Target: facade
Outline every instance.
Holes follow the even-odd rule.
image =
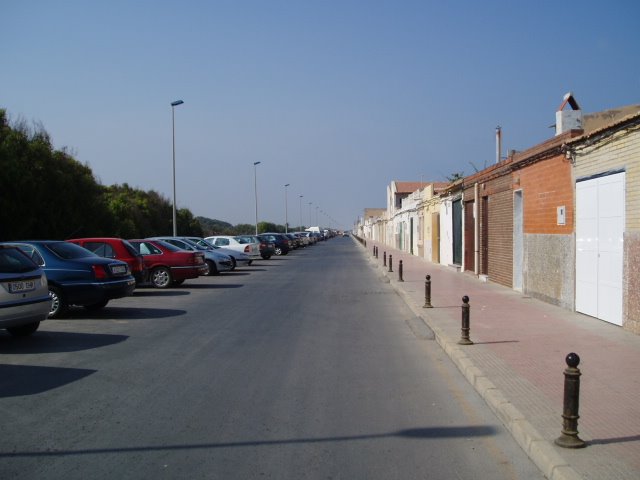
[[[576,241],[575,264],[576,311],[622,326],[627,330],[640,334],[640,113],[635,113],[595,130],[567,143],[566,154],[574,168],[576,196]]]
[[[368,226],[368,235],[392,247],[443,265],[451,266],[550,303],[595,317],[640,334],[640,104],[584,116],[574,97],[568,93],[556,113],[556,136],[522,152],[513,152],[505,159],[481,171],[451,183],[393,182],[387,187],[387,210]]]
[[[441,200],[440,195],[447,187],[449,183],[439,182],[428,183],[423,189],[421,203],[419,206],[421,213],[419,220],[422,224],[418,227],[422,233],[417,246],[417,255],[435,263],[440,263],[440,212]]]

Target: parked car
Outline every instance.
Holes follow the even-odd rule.
[[[200,237],[179,237],[181,238],[185,238],[196,244],[199,247],[205,250],[212,250],[223,254],[228,256],[231,260],[232,266],[231,270],[235,270],[235,269],[239,261],[243,265],[248,265],[252,259],[248,255],[226,248],[216,246],[212,244],[206,240]]]
[[[80,238],[67,240],[91,251],[99,256],[106,258],[118,259],[127,263],[136,281],[136,285],[148,282],[148,269],[145,264],[143,258],[128,241],[120,238],[107,238],[101,237],[97,238]]]
[[[6,329],[12,336],[25,336],[30,335],[38,329],[40,322],[46,320],[51,307],[51,300],[49,296],[47,279],[43,270],[31,260],[18,248],[4,245],[0,245],[0,328]]]
[[[292,232],[292,234],[298,238],[301,243],[303,247],[309,246],[311,242],[310,241],[309,237],[302,232]]]
[[[173,245],[183,250],[200,252],[204,255],[206,264],[208,269],[205,275],[217,275],[221,272],[234,270],[235,266],[235,261],[228,255],[211,247],[210,245],[206,246],[199,245],[187,237],[152,237],[155,239],[160,239],[165,242]]]
[[[303,247],[302,240],[292,233],[283,234],[291,240],[292,249],[296,249],[301,248]]]
[[[265,260],[271,258],[271,256],[275,255],[275,244],[257,236],[253,235],[243,235],[235,237],[245,239],[259,244],[259,250],[261,258]]]
[[[202,252],[186,251],[160,240],[140,239],[128,240],[132,246],[142,255],[149,272],[149,282],[156,288],[167,288],[173,285],[180,285],[186,280],[205,275],[208,269]]]
[[[277,233],[264,233],[257,236],[275,244],[275,254],[278,256],[283,255],[287,255],[290,250],[292,249],[291,240],[283,234]]]
[[[255,242],[246,242],[245,239],[241,240],[238,239],[244,237],[222,236],[210,236],[205,238],[206,241],[215,246],[227,249],[242,254],[249,256],[248,266],[252,261],[260,258],[259,243]]]
[[[47,278],[49,295],[51,299],[49,318],[56,318],[65,314],[71,305],[82,306],[90,310],[101,309],[111,300],[131,295],[135,287],[135,280],[131,274],[128,264],[118,260],[102,258],[86,249],[70,242],[53,240],[43,240],[41,241],[17,241],[4,243],[18,247],[35,263],[43,269]]]

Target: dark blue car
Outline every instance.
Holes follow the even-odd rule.
[[[15,241],[3,243],[16,246],[41,267],[47,277],[49,292],[52,302],[49,318],[55,318],[63,315],[72,304],[92,310],[103,308],[110,300],[131,295],[135,287],[135,280],[131,274],[128,264],[118,260],[103,258],[77,245],[63,241]]]

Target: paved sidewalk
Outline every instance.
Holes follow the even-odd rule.
[[[545,303],[494,283],[481,281],[475,277],[368,240],[366,246],[358,244],[382,279],[389,282],[410,307],[433,331],[438,342],[510,431],[514,438],[549,479],[640,480],[640,337],[608,323]],[[588,444],[584,449],[566,449],[552,443],[561,433],[562,421],[565,357],[570,351],[580,355],[579,437]],[[470,338],[475,345],[458,345],[461,335],[461,308],[463,294],[470,297]],[[425,308],[425,277],[431,276],[431,308]],[[384,251],[393,257],[393,273],[383,266]],[[399,260],[403,261],[403,282],[398,281]],[[373,257],[373,245],[378,247],[379,257]]]

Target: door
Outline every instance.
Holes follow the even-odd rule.
[[[464,213],[464,233],[465,231],[464,240],[464,271],[475,271],[475,229],[474,206],[474,201],[469,201],[465,202]]]
[[[480,274],[488,275],[488,250],[489,228],[488,216],[489,206],[489,198],[486,196],[482,198],[482,209],[480,225],[481,251],[481,265]]]
[[[617,325],[622,325],[622,302],[623,246],[625,197],[624,193],[625,172],[614,174],[577,182],[576,187],[576,311],[598,318]]]
[[[514,192],[514,207],[513,243],[513,287],[515,290],[522,291],[523,287],[523,269],[524,247],[523,218],[523,194],[522,189]]]
[[[462,200],[455,200],[452,205],[452,212],[453,254],[453,265],[462,265]]]

